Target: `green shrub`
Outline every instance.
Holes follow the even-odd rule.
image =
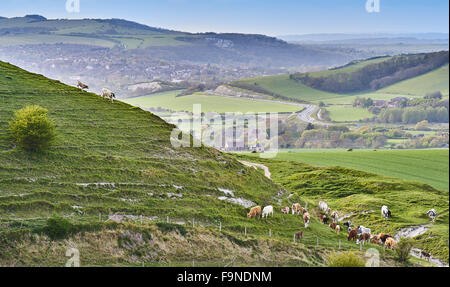
[[[400,242],[399,241],[395,250],[397,255],[398,260],[404,262],[408,261],[409,255],[411,251],[414,246],[414,240],[412,239],[406,238],[402,238]]]
[[[48,119],[48,109],[35,105],[33,106],[28,106],[15,112],[15,118],[9,123],[10,127],[9,131],[16,144],[26,150],[31,151],[39,151],[48,148],[53,142],[55,138],[55,124]]]
[[[54,218],[49,218],[47,221],[47,225],[45,229],[46,233],[52,240],[61,239],[68,237],[72,232],[74,228],[71,222],[61,217],[52,217]]]
[[[365,263],[363,259],[359,257],[357,253],[348,251],[350,252],[333,253],[329,255],[328,260],[328,267],[365,267]]]

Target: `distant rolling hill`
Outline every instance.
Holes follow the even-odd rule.
[[[328,51],[291,44],[275,38],[262,35],[232,34],[203,33],[195,34],[151,27],[133,22],[117,19],[50,20],[38,15],[29,15],[24,17],[0,19],[0,46],[51,44],[61,43],[72,44],[95,45],[110,48],[115,47],[125,49],[143,49],[155,57],[163,59],[178,61],[183,60],[193,62],[215,63],[226,65],[237,65],[280,67],[295,67],[299,68],[305,65],[323,65],[327,66],[344,63],[352,57],[339,52]]]
[[[438,53],[409,55],[390,57],[378,57],[373,59],[353,61],[347,65],[327,70],[302,74],[272,76],[241,80],[233,82],[229,85],[245,89],[280,95],[296,101],[335,103],[344,103],[341,99],[353,98],[357,95],[369,94],[373,97],[374,93],[378,93],[377,99],[393,97],[400,95],[423,96],[431,92],[441,91],[444,95],[448,95],[449,84],[448,71],[448,51]],[[380,74],[376,72],[377,67],[381,67],[389,63],[402,63],[406,62],[411,58],[416,58],[416,62],[407,67],[398,66],[391,64],[390,76],[385,75],[388,85],[382,88],[362,89],[355,88],[353,92],[345,91],[354,89],[349,75],[358,74],[355,78],[360,85],[359,79],[365,77],[361,71],[367,71],[368,76],[363,80],[368,83],[379,79]],[[433,59],[425,57],[429,55],[437,56],[438,60],[432,64]],[[408,70],[413,70],[411,74],[405,73],[404,78],[401,74]],[[339,83],[338,87],[333,86],[334,82]],[[408,79],[403,79],[408,76],[412,77]],[[397,78],[392,76],[401,75]]]

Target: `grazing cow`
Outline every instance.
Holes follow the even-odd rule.
[[[381,235],[380,233],[377,237],[376,235],[376,240],[379,241],[383,242],[382,243],[382,244],[386,244],[385,243],[388,238],[392,238],[392,236],[388,234],[381,233]]]
[[[337,225],[336,223],[332,223],[328,226],[332,229],[335,230]]]
[[[427,252],[423,251],[421,251],[421,255],[419,256],[422,258],[424,258],[428,261],[430,261],[431,257],[431,254]]]
[[[285,214],[289,214],[290,210],[290,208],[289,207],[285,207],[281,209],[282,213]]]
[[[299,231],[299,232],[295,234],[295,238],[300,239],[304,238],[303,237],[303,231]]]
[[[266,206],[263,210],[262,214],[262,218],[268,218],[270,214],[273,218],[274,212],[273,206]]]
[[[310,220],[310,214],[307,212],[303,214],[303,218],[305,226],[305,228],[307,228],[309,224]]]
[[[338,222],[339,214],[337,211],[333,211],[331,214],[331,218],[332,218],[334,223],[337,223]]]
[[[355,229],[351,229],[353,230],[350,230],[348,237],[348,241],[353,241],[351,240],[356,241],[357,239],[357,230]]]
[[[105,100],[105,98],[109,98],[113,104],[115,98],[116,98],[115,94],[111,91],[105,88],[103,88],[101,92],[102,92],[102,96]]]
[[[342,224],[348,228],[351,228],[351,221],[348,221]]]
[[[294,203],[292,206],[292,215],[296,215],[300,214],[300,213],[302,210],[302,208],[300,204],[298,203]]]
[[[323,224],[327,224],[329,220],[329,218],[325,215],[319,215],[319,219],[321,220]]]
[[[381,213],[385,220],[388,220],[389,217],[392,217],[391,211],[389,210],[387,206],[382,206],[381,211]]]
[[[396,241],[391,237],[390,237],[386,239],[385,246],[386,247],[391,249],[395,249],[397,245]]]
[[[261,207],[259,206],[258,206],[251,208],[251,209],[247,216],[249,218],[256,218],[261,217]]]
[[[368,244],[370,241],[370,237],[371,237],[369,233],[363,233],[362,235],[361,233],[359,240],[358,239],[357,243],[362,242],[363,242],[364,245],[367,241]]]
[[[432,209],[430,210],[426,213],[432,221],[433,222],[435,222],[436,216],[437,218],[437,213],[435,209]]]
[[[81,82],[79,81],[78,80],[77,87],[78,88],[80,88],[82,90],[89,89],[89,87]]]
[[[337,224],[335,230],[337,235],[339,235],[340,231],[341,231],[341,227],[338,225]]]
[[[330,214],[331,210],[328,206],[327,203],[326,203],[322,201],[319,202],[319,207],[321,211],[328,215]]]
[[[368,233],[370,236],[371,232],[371,229],[367,228],[366,228],[363,226],[358,226],[357,230],[358,234],[357,232],[358,235],[365,233]]]

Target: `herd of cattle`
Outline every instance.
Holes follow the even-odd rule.
[[[115,93],[114,93],[108,89],[104,88],[103,88],[101,92],[102,94],[103,99],[108,98],[106,99],[110,99],[113,104],[115,97],[116,99]],[[79,81],[78,80],[77,87],[78,88],[84,91],[85,90],[89,89],[89,86]]]
[[[372,230],[363,226],[352,227],[352,221],[343,222],[343,227],[345,226],[348,233],[348,241],[354,241],[358,244],[370,243],[383,246],[387,248],[396,249],[397,243],[391,234],[381,233],[377,235],[372,235]],[[331,210],[326,202],[320,201],[318,205],[320,211],[317,217],[323,224],[327,224],[332,229],[339,235],[341,228],[339,224],[339,212],[335,211],[331,212]],[[305,228],[309,227],[311,216],[307,209],[303,207],[298,203],[293,203],[291,208],[287,207],[282,208],[281,211],[284,214],[292,213],[292,215],[302,215]],[[261,206],[256,206],[251,209],[247,216],[249,219],[254,218],[268,218],[271,214],[272,218],[274,214],[274,206],[267,206],[262,209]],[[387,220],[392,217],[392,213],[387,206],[382,206],[381,210],[381,214],[384,219]],[[426,213],[434,223],[437,216],[436,210],[432,209]],[[297,239],[303,239],[303,229],[294,235]],[[329,225],[330,217],[332,221]]]

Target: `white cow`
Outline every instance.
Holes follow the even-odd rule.
[[[327,203],[326,203],[322,201],[319,202],[319,207],[321,211],[326,212],[324,213],[329,214],[331,210],[328,206]]]
[[[273,206],[266,206],[263,210],[262,214],[262,218],[268,218],[270,214],[273,218],[274,212]]]
[[[430,218],[432,221],[433,222],[434,222],[437,216],[437,213],[435,209],[432,209],[430,210],[426,213]]]
[[[371,234],[371,229],[367,228],[366,228],[363,226],[358,226],[357,231],[357,233],[358,235],[366,233]]]
[[[337,211],[333,211],[331,215],[331,219],[332,218],[334,223],[337,223],[339,218],[339,213]]]
[[[105,88],[103,88],[101,92],[102,94],[102,96],[105,100],[105,98],[109,98],[113,104],[115,98],[116,98],[115,94],[111,91]]]
[[[391,217],[391,212],[388,208],[387,206],[382,206],[381,211],[382,216],[386,219],[384,220],[388,220],[389,217]]]

